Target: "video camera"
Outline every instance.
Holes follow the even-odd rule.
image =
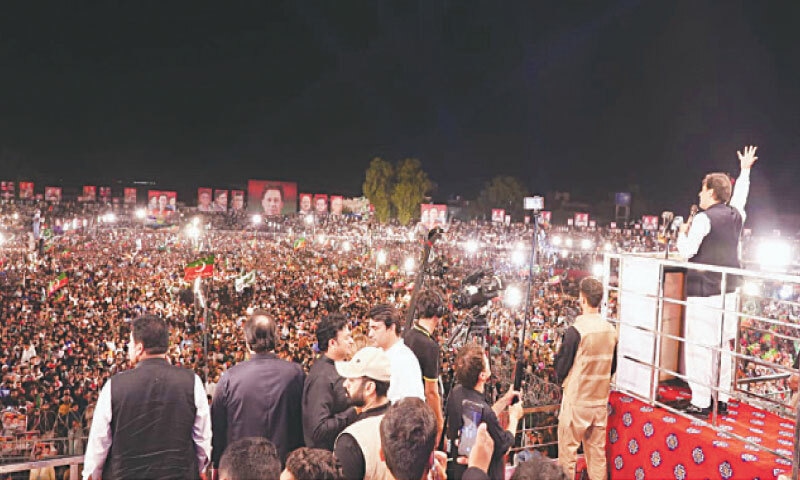
[[[497,275],[490,275],[486,270],[477,270],[466,277],[462,282],[462,288],[460,292],[453,297],[453,306],[458,309],[466,309],[483,304],[499,295],[504,287],[502,281]]]

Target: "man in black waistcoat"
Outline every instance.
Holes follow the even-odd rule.
[[[711,412],[712,391],[710,384],[720,387],[718,408],[721,414],[727,413],[727,403],[731,387],[732,359],[729,353],[736,333],[736,314],[720,314],[716,309],[724,308],[728,311],[737,311],[736,288],[739,282],[737,277],[727,275],[723,292],[722,277],[720,273],[689,270],[686,279],[686,293],[687,297],[684,350],[687,380],[692,392],[692,401],[685,411],[693,415],[704,416]],[[746,216],[745,206],[749,190],[750,170],[757,159],[755,155],[757,146],[744,147],[744,153],[738,152],[741,170],[733,189],[727,173],[710,173],[704,177],[699,195],[699,207],[704,211],[697,214],[692,221],[681,226],[677,241],[678,251],[688,262],[726,267],[740,268],[738,253],[739,240]],[[715,362],[712,348],[720,346],[721,341],[723,350],[719,364],[719,383],[715,382]]]
[[[114,375],[102,388],[95,410],[86,452],[83,474],[83,479],[172,479],[198,478],[207,465],[211,450],[211,426],[208,404],[202,382],[191,370],[169,365],[166,355],[170,338],[164,319],[151,315],[143,315],[132,322],[128,353],[130,361],[135,368]]]
[[[245,324],[244,329],[247,348],[251,359],[240,363],[223,373],[214,393],[211,409],[213,437],[212,459],[215,466],[219,466],[219,460],[229,444],[244,437],[265,437],[275,445],[281,464],[285,462],[287,454],[303,445],[303,431],[301,411],[302,395],[305,375],[299,365],[279,358],[273,353],[277,339],[277,326],[267,310],[255,310]]]

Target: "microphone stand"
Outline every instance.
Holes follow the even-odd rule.
[[[405,333],[412,328],[415,310],[418,299],[418,295],[421,290],[431,251],[433,245],[443,232],[440,227],[435,227],[428,232],[427,238],[424,242],[422,257],[415,281],[413,293],[407,309],[405,323]]]
[[[532,231],[531,252],[525,308],[525,312],[523,318],[523,324],[518,347],[516,354],[516,359],[514,379],[514,389],[519,391],[521,387],[524,370],[524,344],[527,332],[527,326],[531,309],[531,304],[532,290],[535,285],[533,281],[534,271],[534,267],[537,263],[537,240],[538,212],[533,211],[531,217],[533,227]]]

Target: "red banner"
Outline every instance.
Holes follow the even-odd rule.
[[[338,195],[332,195],[330,198],[330,208],[331,214],[336,215],[341,215],[343,210],[343,197]]]
[[[328,213],[328,196],[325,194],[314,194],[314,209],[315,213],[320,215],[324,215]]]
[[[62,193],[62,188],[60,187],[47,186],[45,189],[45,201],[57,203],[60,202]]]
[[[299,212],[302,214],[308,214],[312,212],[313,208],[313,195],[309,193],[300,193],[299,196]]]
[[[235,211],[241,211],[244,207],[244,190],[231,190],[231,209]]]
[[[137,200],[137,192],[136,188],[124,188],[124,203],[127,205],[135,205]]]
[[[297,184],[293,182],[284,182],[257,180],[248,180],[248,210],[254,213],[260,213],[267,216],[275,216],[296,213],[297,203]]]
[[[436,227],[443,226],[447,223],[447,205],[441,204],[424,204],[420,205],[421,211],[420,223],[424,226],[429,229]]]
[[[209,212],[213,210],[212,203],[212,188],[202,187],[198,189],[198,200],[197,207],[199,211],[204,212]]]
[[[505,218],[505,210],[503,209],[492,209],[491,216],[493,224],[494,223],[503,223]]]
[[[34,199],[34,182],[19,182],[19,199]]]

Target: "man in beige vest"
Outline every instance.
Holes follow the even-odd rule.
[[[616,354],[617,334],[614,326],[600,317],[599,308],[603,293],[603,286],[596,278],[588,277],[581,281],[579,297],[582,313],[566,331],[560,348],[555,360],[556,375],[563,385],[563,395],[559,417],[558,436],[559,462],[570,477],[574,476],[578,446],[583,442],[589,478],[593,480],[607,479],[607,465],[605,453],[608,397],[610,392],[610,379],[616,368]]]
[[[344,386],[357,412],[356,421],[344,430],[337,438],[334,444],[334,454],[339,461],[345,478],[350,479],[380,480],[393,478],[389,472],[385,462],[380,459],[381,442],[380,437],[380,423],[390,405],[387,395],[392,371],[390,359],[382,349],[374,347],[364,347],[355,354],[350,362],[336,362],[336,369],[340,376],[345,378]]]

